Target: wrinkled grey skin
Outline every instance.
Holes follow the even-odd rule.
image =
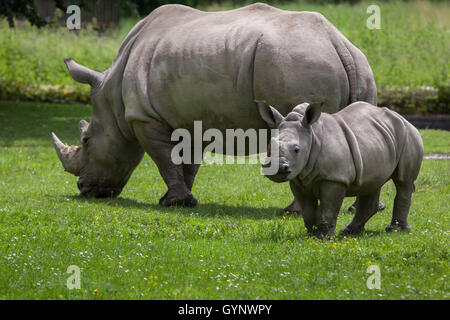
[[[356,213],[351,223],[340,232],[344,234],[353,234],[363,232],[365,224],[377,211],[381,187],[390,179],[395,183],[397,193],[395,198],[392,221],[387,227],[387,231],[409,229],[407,221],[415,181],[421,166],[424,150],[420,134],[411,124],[398,114],[386,108],[379,108],[364,102],[355,102],[337,113],[331,115],[321,112],[321,105],[304,103],[295,107],[285,118],[278,111],[266,104],[260,103],[261,116],[271,127],[279,129],[279,135],[273,138],[271,142],[277,152],[266,159],[263,170],[273,161],[278,160],[279,168],[278,173],[267,177],[276,182],[289,181],[291,189],[301,206],[304,220],[308,232],[320,237],[334,237],[337,217],[345,196],[357,196]]]
[[[91,123],[80,122],[81,146],[66,146],[54,136],[54,144],[65,169],[79,177],[78,186],[82,195],[101,197],[118,195],[145,152],[154,160],[168,188],[160,203],[166,206],[178,204],[192,206],[197,203],[191,191],[199,165],[174,165],[170,158],[171,150],[176,143],[170,140],[173,129],[184,128],[192,131],[194,120],[203,120],[203,131],[209,128],[230,129],[269,128],[259,115],[255,99],[265,100],[275,105],[282,114],[287,114],[297,101],[323,102],[323,109],[329,113],[336,112],[355,100],[363,100],[376,104],[376,88],[372,72],[365,56],[320,14],[312,12],[292,12],[280,10],[264,4],[255,4],[235,10],[209,13],[179,5],[166,5],[155,10],[132,29],[124,41],[112,65],[102,73],[91,70],[70,59],[65,61],[71,75],[77,81],[90,84],[93,110]]]

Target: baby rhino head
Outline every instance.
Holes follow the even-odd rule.
[[[257,101],[259,112],[263,120],[273,129],[278,129],[276,135],[272,137],[269,145],[267,157],[262,170],[264,175],[273,181],[278,182],[282,182],[290,180],[296,177],[306,165],[309,158],[312,142],[312,132],[311,125],[318,120],[321,114],[322,104],[311,104],[305,103],[298,105],[284,118],[276,109],[264,102]]]

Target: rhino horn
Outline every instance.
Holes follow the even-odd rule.
[[[79,176],[81,169],[81,146],[68,146],[61,142],[57,136],[52,132],[52,138],[56,152],[63,166],[66,171],[75,175]]]
[[[99,87],[102,82],[105,74],[90,69],[77,63],[71,58],[65,58],[64,61],[73,79],[77,81],[82,83],[86,83],[94,87]]]

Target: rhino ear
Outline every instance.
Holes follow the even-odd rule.
[[[98,87],[102,83],[104,75],[102,73],[92,70],[77,63],[71,58],[66,58],[64,61],[73,79],[77,81],[82,83],[86,83],[91,85],[91,87]]]
[[[83,120],[82,119],[79,123],[78,127],[80,136],[80,140],[83,144],[86,143],[89,138],[88,134],[88,130],[89,124],[87,121]]]
[[[268,104],[264,101],[254,100],[257,104],[259,112],[263,120],[268,124],[270,128],[277,128],[284,118],[277,110]]]
[[[293,108],[292,112],[294,112],[298,113],[302,115],[304,114],[306,109],[309,105],[309,103],[305,102],[301,104],[299,104]]]
[[[315,103],[311,104],[306,108],[305,115],[302,122],[303,126],[308,127],[318,120],[321,114],[322,110],[323,102],[321,103]]]

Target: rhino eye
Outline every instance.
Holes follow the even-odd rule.
[[[294,148],[294,152],[297,153],[299,152],[300,148],[297,144]]]
[[[82,143],[84,144],[88,144],[87,143],[89,139],[89,137],[85,136],[82,138]]]

